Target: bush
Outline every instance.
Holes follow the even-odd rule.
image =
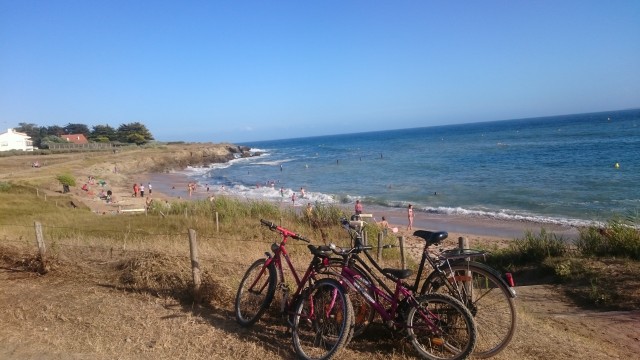
[[[576,242],[576,246],[582,255],[589,256],[609,256],[622,257],[640,260],[640,233],[631,217],[627,219],[617,219],[611,220],[603,229],[593,226],[580,230],[580,236]]]
[[[486,262],[490,265],[498,269],[511,271],[514,266],[531,265],[539,265],[549,258],[559,257],[565,255],[567,251],[567,245],[562,237],[553,233],[549,233],[542,227],[539,233],[535,234],[530,231],[526,231],[522,239],[517,238],[505,249],[495,251],[488,257]]]
[[[63,187],[63,193],[65,193],[69,192],[69,188],[70,186],[74,186],[76,185],[76,181],[74,177],[72,175],[68,174],[61,174],[56,177],[56,178],[60,183]]]

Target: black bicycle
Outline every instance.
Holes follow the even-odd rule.
[[[414,283],[406,287],[417,294],[442,293],[448,294],[461,301],[469,310],[474,317],[478,333],[478,338],[473,355],[478,358],[486,358],[494,356],[507,346],[515,333],[517,318],[515,303],[516,294],[512,275],[507,273],[503,276],[496,270],[485,264],[470,260],[476,258],[484,258],[488,252],[471,249],[456,249],[443,251],[436,255],[429,253],[429,248],[439,245],[449,236],[445,231],[436,232],[417,230],[413,235],[424,240],[424,247]],[[372,320],[376,312],[363,306],[364,302],[353,297],[351,298],[355,313],[355,335],[361,334]],[[362,243],[363,235],[367,223],[363,221],[356,214],[351,221],[342,220],[354,243]],[[359,266],[355,268],[366,276],[371,277],[366,268]],[[363,252],[370,262],[375,264],[374,260],[367,250]],[[426,266],[432,267],[432,271],[427,274]],[[394,247],[388,245],[384,248]]]

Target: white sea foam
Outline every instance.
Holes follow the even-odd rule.
[[[266,161],[262,161],[256,162],[253,164],[258,165],[276,166],[289,162],[294,161],[294,159],[280,159],[282,160]]]
[[[467,217],[487,218],[499,220],[526,222],[557,225],[574,227],[597,226],[603,226],[603,222],[568,218],[557,217],[520,213],[506,209],[502,209],[498,211],[472,210],[459,207],[440,207],[436,208],[424,207],[417,210],[425,212],[448,215],[468,216]]]

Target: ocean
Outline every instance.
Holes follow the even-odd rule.
[[[437,214],[453,214],[466,217],[526,221],[571,226],[581,226],[605,222],[616,216],[634,216],[640,208],[640,109],[630,110],[393,130],[244,143],[260,155],[202,168],[189,168],[185,172],[203,187],[208,186],[213,193],[225,193],[246,198],[290,203],[293,192],[297,195],[296,206],[305,206],[307,202],[343,205],[352,208],[357,198],[363,202],[365,209],[405,208],[412,203],[416,211]],[[301,188],[306,196],[300,200]]]

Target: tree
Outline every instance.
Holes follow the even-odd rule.
[[[86,136],[84,137],[89,137],[90,132],[88,126],[84,124],[74,124],[68,123],[64,128],[65,134],[82,134]]]
[[[125,143],[135,143],[139,145],[145,144],[149,141],[154,139],[149,131],[146,126],[138,122],[133,123],[120,125],[117,132],[118,140]]]
[[[46,135],[48,136],[44,136],[41,140],[41,146],[39,147],[45,148],[49,148],[49,144],[52,143],[67,143],[67,141],[58,136],[54,135]]]
[[[89,140],[90,139],[97,142],[105,142],[114,141],[118,139],[116,130],[108,125],[97,125],[92,127],[93,128],[89,136]]]
[[[41,147],[41,140],[42,136],[41,133],[41,129],[38,125],[34,124],[26,123],[19,123],[19,126],[14,131],[25,133],[31,138],[32,142],[35,147]]]
[[[64,128],[61,127],[56,125],[54,125],[46,128],[46,135],[60,136],[64,134],[65,134]]]

